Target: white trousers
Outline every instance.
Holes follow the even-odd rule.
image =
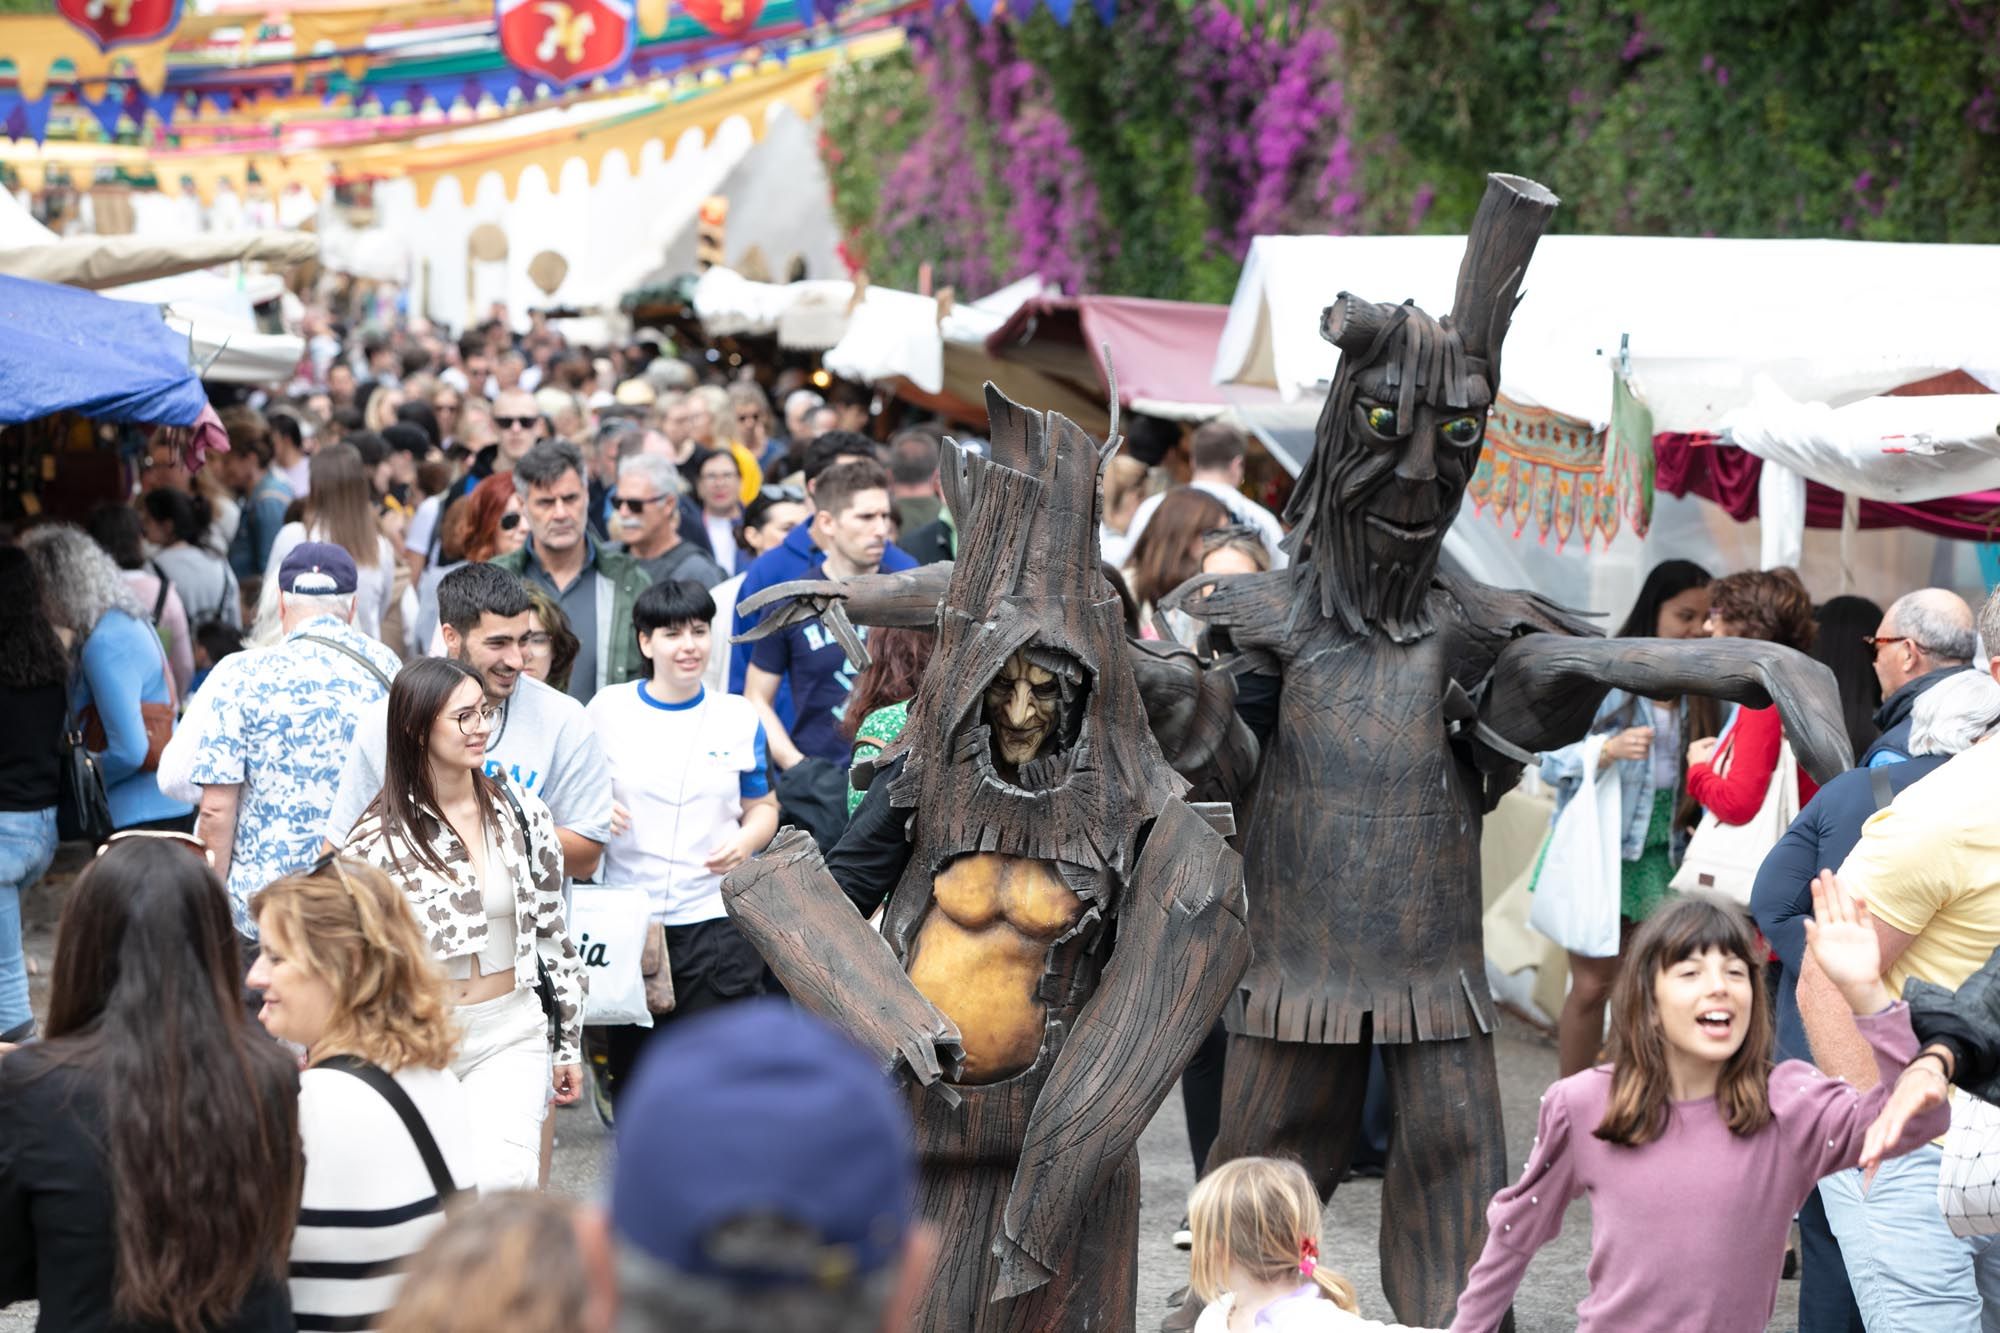
[[[482,1193],[504,1190],[534,1190],[538,1186],[541,1127],[550,1100],[552,1069],[546,1020],[533,989],[518,988],[506,995],[484,1002],[458,1006],[456,1013],[464,1034],[451,1069],[463,1085],[468,1116],[477,1147],[477,1185]]]

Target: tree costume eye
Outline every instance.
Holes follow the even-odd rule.
[[[1380,435],[1393,436],[1399,433],[1398,415],[1394,409],[1380,406],[1367,408],[1365,418],[1370,428]]]
[[[1483,433],[1482,423],[1477,416],[1462,416],[1443,423],[1439,429],[1441,436],[1450,443],[1463,447],[1472,445],[1480,439]]]

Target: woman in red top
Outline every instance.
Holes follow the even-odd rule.
[[[1740,708],[1723,737],[1694,741],[1688,748],[1687,790],[1702,806],[1726,824],[1748,823],[1761,807],[1778,760],[1782,729],[1776,706],[1759,709]],[[1709,632],[1712,636],[1757,638],[1808,652],[1816,632],[1811,598],[1794,570],[1780,569],[1734,573],[1710,584]],[[1800,807],[1811,799],[1818,786],[1802,767],[1797,769]],[[1719,745],[1726,760],[1718,770],[1714,765]]]

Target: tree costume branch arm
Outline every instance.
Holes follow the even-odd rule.
[[[1092,1200],[1108,1185],[1227,1001],[1250,959],[1240,859],[1198,813],[1181,801],[1172,801],[1155,821],[1118,908],[1116,942],[1095,994],[1081,1010],[1036,1102],[1029,1122],[996,1251],[1003,1262],[993,1298],[1016,1296],[1046,1282],[1076,1238],[1075,1231]]]
[[[1822,783],[1853,764],[1833,674],[1825,665],[1793,649],[1759,640],[1736,638],[1697,640],[1582,638],[1541,632],[1516,639],[1502,650],[1481,709],[1482,722],[1506,741],[1527,751],[1546,751],[1582,738],[1602,697],[1613,687],[1653,698],[1690,694],[1704,695],[1759,708],[1775,703],[1799,762]]]
[[[725,910],[765,959],[794,1000],[844,1029],[892,1074],[905,1065],[920,1084],[934,1087],[955,1105],[958,1095],[940,1080],[959,1071],[962,1049],[959,1029],[916,989],[885,939],[860,916],[832,878],[809,834],[786,828],[760,856],[731,872],[723,882]]]

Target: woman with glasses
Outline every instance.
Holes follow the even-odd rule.
[[[440,523],[437,556],[424,570],[418,582],[418,609],[411,639],[425,652],[434,651],[433,640],[438,630],[437,585],[444,577],[466,563],[479,563],[520,549],[528,533],[521,510],[521,500],[509,474],[496,474],[477,484],[470,494],[448,507]]]
[[[451,1069],[464,1084],[479,1157],[477,1176],[481,1190],[536,1187],[542,1127],[551,1091],[550,1058],[554,1055],[553,1092],[558,1105],[573,1102],[580,1092],[582,970],[565,922],[561,847],[545,804],[482,771],[487,739],[498,715],[477,669],[451,658],[425,658],[405,665],[389,692],[382,789],[353,830],[345,854],[380,868],[403,891],[446,973],[464,1037]]]
[[[475,1180],[475,1143],[463,1087],[449,1070],[458,1038],[447,983],[398,888],[374,867],[331,859],[310,873],[281,878],[254,895],[249,904],[260,930],[260,951],[247,983],[263,994],[259,1019],[270,1034],[304,1049],[306,1068],[300,1077],[299,1118],[306,1163],[299,1221],[292,1239],[290,1293],[301,1328],[374,1329],[397,1298],[403,1265],[445,1221],[446,1207]]]
[[[742,472],[735,456],[729,453],[715,453],[700,462],[696,480],[696,494],[709,542],[717,563],[727,576],[747,570],[748,562],[737,545],[736,528],[744,513],[740,493]]]
[[[523,586],[531,604],[528,635],[522,644],[523,672],[560,691],[566,691],[572,668],[580,650],[580,641],[570,626],[568,618],[554,598],[539,583],[523,580]]]
[[[38,1299],[40,1328],[70,1330],[202,1330],[217,1333],[289,1333],[295,1326],[284,1279],[302,1180],[297,1067],[285,1049],[254,1028],[240,1002],[241,961],[227,896],[191,837],[119,837],[74,881],[68,892],[57,941],[46,1040],[9,1050],[0,1061],[0,1305]]]

